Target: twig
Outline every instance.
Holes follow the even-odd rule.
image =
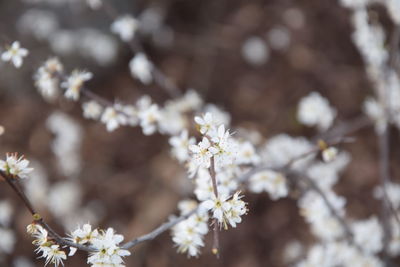
[[[215,217],[213,220],[213,244],[212,251],[219,259],[219,232],[218,221]],[[214,194],[217,199],[218,197],[218,191],[216,175],[215,166],[215,160],[212,156],[210,160],[211,162],[209,170],[212,182]]]
[[[24,193],[19,187],[15,181],[15,179],[10,177],[4,172],[0,170],[0,174],[21,199],[25,206],[30,212],[33,217],[35,222],[43,226],[49,233],[52,238],[61,246],[66,247],[64,246],[74,247],[80,250],[88,252],[96,252],[97,250],[92,247],[79,244],[72,242],[62,237],[47,224],[38,214]],[[124,244],[121,248],[128,249],[136,245],[145,241],[152,240],[161,234],[174,226],[179,223],[185,220],[198,211],[195,209],[187,214],[181,216],[161,225],[151,232],[140,237],[134,239]]]
[[[147,241],[152,240],[164,232],[168,230],[177,224],[189,218],[189,217],[197,212],[197,209],[195,209],[187,214],[181,216],[161,225],[151,232],[149,233],[134,239],[126,243],[121,247],[124,249],[128,249],[141,243]]]
[[[347,135],[370,125],[372,123],[363,116],[354,120],[352,123],[345,124],[345,123],[336,128],[333,128],[332,131],[339,133],[338,137],[331,136],[328,132],[325,136],[332,141],[327,141],[327,145],[330,146],[340,145],[341,144],[351,142],[352,140],[346,137]],[[304,159],[306,157],[318,152],[321,148],[317,145],[310,150],[301,154],[290,159],[287,163],[280,167],[276,168],[269,166],[263,166],[265,165],[255,167],[251,169],[240,177],[239,176],[239,181],[243,182],[247,181],[250,177],[259,172],[266,170],[274,169],[275,171],[282,172],[287,172],[293,164],[300,160]],[[313,138],[314,140],[318,140],[318,138],[323,137],[320,135]]]
[[[8,175],[3,171],[0,171],[0,174],[15,192],[20,199],[21,199],[25,206],[29,211],[34,219],[35,222],[43,226],[60,246],[68,246],[72,247],[89,252],[93,252],[97,250],[88,246],[78,244],[67,240],[63,238],[52,229],[40,216],[36,211],[31,203],[19,186],[16,180],[17,178],[13,178]]]

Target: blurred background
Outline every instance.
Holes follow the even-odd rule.
[[[3,46],[17,40],[31,52],[19,70],[4,62],[0,62],[0,123],[6,130],[0,138],[0,155],[17,151],[31,160],[35,170],[30,180],[24,182],[27,193],[42,214],[60,233],[86,222],[103,228],[112,227],[129,239],[146,233],[165,221],[170,214],[177,213],[176,205],[179,200],[189,197],[185,170],[170,156],[168,138],[159,134],[144,136],[139,128],[123,127],[109,134],[101,123],[83,119],[80,105],[62,98],[53,103],[46,102],[36,90],[32,77],[42,62],[52,56],[57,56],[69,71],[74,68],[91,70],[95,76],[87,85],[93,91],[111,100],[116,99],[133,104],[142,94],[148,94],[160,105],[170,98],[164,89],[154,84],[146,86],[130,76],[128,62],[135,54],[110,31],[111,18],[102,10],[92,11],[83,0],[1,0],[0,5],[0,42]],[[245,128],[258,131],[262,140],[283,132],[298,136],[311,137],[316,133],[295,121],[298,100],[312,91],[318,91],[337,108],[339,120],[348,121],[361,115],[361,104],[372,91],[361,58],[351,40],[352,27],[349,14],[337,1],[321,0],[205,0],[199,1],[177,0],[116,0],[108,2],[121,14],[133,14],[144,26],[140,40],[150,60],[184,91],[193,87],[207,102],[215,104],[232,115],[232,128]],[[308,227],[299,214],[295,198],[271,201],[267,194],[246,194],[245,201],[249,202],[249,213],[238,227],[221,233],[221,257],[218,261],[211,253],[212,234],[207,235],[206,246],[198,259],[187,259],[185,255],[177,254],[168,233],[134,248],[132,256],[126,258],[126,266],[287,266],[285,252],[289,244],[299,241],[305,246],[314,242]],[[372,197],[372,189],[379,182],[376,139],[372,127],[355,133],[356,142],[342,147],[351,153],[353,159],[336,188],[337,193],[347,198],[347,212],[351,218],[362,219],[379,210],[380,203]],[[0,266],[30,267],[44,265],[43,260],[38,259],[25,228],[31,221],[30,215],[5,183],[0,180],[0,206],[9,211],[8,233],[12,232],[15,238],[9,238],[12,249],[0,247]],[[384,9],[374,5],[370,10],[387,29],[393,28]],[[80,252],[66,262],[66,266],[86,266],[86,254]],[[392,146],[398,146],[398,133],[392,135]],[[392,160],[397,162],[399,151],[392,150]],[[393,163],[393,178],[398,170]]]

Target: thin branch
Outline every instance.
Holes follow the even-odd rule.
[[[219,259],[219,232],[218,221],[215,217],[213,220],[213,244],[212,251]],[[218,191],[216,175],[215,166],[215,160],[212,156],[210,160],[211,162],[209,170],[212,182],[214,193],[215,197],[218,198]]]
[[[355,120],[354,119],[354,123],[343,124],[338,127],[331,130],[341,134],[336,137],[330,135],[326,135],[331,141],[327,142],[327,146],[332,146],[339,145],[345,143],[352,142],[353,140],[349,138],[346,138],[346,134],[347,135],[370,125],[372,124],[368,119],[368,122],[364,116]],[[282,172],[286,172],[290,169],[292,165],[299,161],[320,151],[320,147],[316,144],[312,149],[290,159],[287,163],[280,167],[276,168],[269,166],[265,166],[263,165],[252,168],[240,177],[239,176],[239,181],[244,182],[248,180],[253,175],[262,171],[274,169],[275,171]],[[312,139],[316,140],[319,137],[323,136],[318,136]]]
[[[195,209],[190,212],[177,218],[173,219],[166,223],[165,223],[158,227],[156,229],[149,233],[134,239],[124,244],[121,248],[126,249],[128,249],[141,243],[147,241],[152,240],[164,232],[168,230],[179,223],[187,219],[198,211]]]
[[[215,160],[213,156],[210,160],[211,164],[210,163],[210,168],[209,170],[212,182],[214,194],[217,199],[218,197],[218,193],[217,182],[215,168]]]
[[[78,248],[77,249],[89,252],[96,252],[97,250],[92,247],[79,244],[72,242],[62,237],[55,231],[40,217],[36,219],[35,218],[38,214],[22,190],[17,185],[14,178],[9,177],[5,172],[1,171],[0,170],[0,174],[10,186],[16,193],[30,212],[33,217],[35,222],[41,225],[48,231],[50,235],[59,245],[64,247],[67,246]],[[128,242],[121,247],[125,249],[128,249],[136,245],[145,241],[151,240],[163,233],[177,224],[185,220],[198,211],[195,209],[188,213],[163,224],[151,232],[140,237],[134,239]]]
[[[16,193],[18,196],[23,202],[26,208],[28,209],[32,216],[38,213],[36,211],[30,202],[24,193],[18,185],[16,184],[17,182],[15,178],[10,178],[4,171],[0,171],[0,174],[4,179]]]
[[[96,250],[94,248],[69,241],[67,239],[63,238],[52,229],[40,216],[36,211],[31,203],[21,188],[20,188],[16,179],[20,178],[14,178],[7,175],[4,171],[0,171],[0,174],[15,192],[22,201],[31,214],[35,222],[39,224],[45,228],[49,233],[52,238],[61,246],[68,246],[72,247],[89,252],[95,252]]]

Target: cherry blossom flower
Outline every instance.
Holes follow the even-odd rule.
[[[59,93],[59,75],[63,70],[63,66],[57,58],[50,58],[38,69],[34,76],[35,81],[35,85],[42,96],[46,100],[50,101],[54,101],[58,97]]]
[[[73,231],[71,234],[70,240],[75,243],[82,244],[92,243],[94,239],[98,237],[99,233],[97,229],[92,230],[92,226],[89,224],[84,224],[82,228],[79,228]],[[75,247],[70,247],[70,251],[69,256],[70,256],[74,255],[77,250]]]
[[[99,119],[103,111],[103,107],[97,102],[93,100],[92,100],[82,104],[83,112],[84,112],[83,115],[85,118],[92,119],[96,120]]]
[[[139,79],[142,83],[147,85],[151,83],[153,79],[152,76],[153,65],[152,64],[147,58],[145,54],[141,53],[139,53],[130,61],[129,65],[132,76]]]
[[[322,157],[324,161],[325,162],[329,162],[333,161],[336,157],[338,153],[338,149],[334,147],[328,147],[322,151]]]
[[[336,110],[330,107],[328,100],[324,98],[317,92],[312,92],[307,96],[301,99],[299,104],[298,113],[298,120],[305,125],[310,126],[315,126],[321,131],[327,130],[331,126],[336,115]]]
[[[184,162],[188,160],[189,158],[189,146],[195,144],[195,140],[193,137],[189,137],[188,131],[184,129],[179,136],[174,136],[169,139],[169,142],[172,147],[172,154],[177,158],[179,162]]]
[[[257,173],[250,177],[249,182],[249,186],[250,190],[256,193],[260,193],[264,191],[269,193],[271,199],[276,200],[280,198],[288,196],[288,189],[286,179],[283,174],[270,170],[266,170]]]
[[[208,112],[202,117],[196,116],[194,119],[197,124],[198,124],[200,133],[204,135],[208,132],[215,127],[215,123],[214,123],[212,114]]]
[[[5,172],[6,174],[23,179],[28,177],[28,173],[29,173],[34,169],[28,167],[29,163],[29,161],[22,156],[18,158],[17,153],[8,153],[6,156],[6,161],[0,160],[0,170]]]
[[[11,61],[16,68],[20,68],[22,66],[23,62],[23,58],[27,56],[29,52],[28,51],[27,49],[21,47],[19,42],[18,41],[14,41],[11,46],[6,50],[8,51],[3,52],[1,56],[1,59],[6,62],[10,62]]]
[[[116,109],[116,107],[107,107],[104,111],[101,117],[101,122],[105,123],[106,125],[107,131],[111,132],[118,128],[120,125],[124,125],[128,122],[126,116]]]
[[[146,135],[150,135],[157,131],[157,124],[160,119],[161,115],[158,105],[154,104],[153,104],[147,109],[139,111],[138,118],[139,116],[140,121],[140,125],[142,128],[144,134]]]
[[[114,33],[118,34],[123,41],[127,42],[133,39],[134,36],[139,26],[139,22],[136,19],[129,15],[124,15],[126,16],[121,16],[116,19],[112,24],[111,27],[111,31]]]
[[[209,168],[211,163],[210,159],[213,155],[209,150],[211,146],[211,144],[207,137],[203,137],[202,141],[197,144],[199,145],[190,145],[189,148],[190,150],[193,154],[193,162],[199,167]]]
[[[50,264],[48,263],[54,264],[55,267],[59,266],[60,264],[63,265],[64,265],[62,261],[67,259],[67,257],[64,251],[60,250],[60,249],[59,245],[52,245],[50,246],[43,246],[42,251],[41,249],[42,254],[41,258],[46,258],[45,265]]]
[[[89,80],[93,77],[92,73],[85,71],[80,71],[76,70],[72,72],[72,73],[67,79],[67,80],[61,83],[61,87],[66,88],[65,97],[73,100],[76,101],[78,100],[80,96],[80,92],[84,83],[85,82]]]
[[[127,250],[120,248],[119,245],[123,240],[125,238],[121,235],[115,234],[114,229],[108,228],[107,230],[102,232],[95,238],[93,238],[91,242],[93,246],[97,251],[90,254],[87,262],[95,266],[107,265],[114,266],[120,266],[120,267],[124,266],[122,257],[129,256],[131,253]]]

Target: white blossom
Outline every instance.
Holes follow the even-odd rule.
[[[135,55],[135,57],[130,61],[129,65],[132,76],[139,79],[142,83],[147,85],[151,83],[153,79],[152,76],[153,65],[152,64],[147,58],[145,54],[141,53],[139,53]]]
[[[270,170],[266,170],[257,173],[251,176],[249,180],[249,186],[250,190],[256,193],[260,193],[263,191],[268,192],[272,200],[276,200],[280,198],[288,196],[288,190],[287,183],[286,179],[283,174]]]
[[[46,258],[45,265],[50,264],[48,263],[54,264],[55,267],[59,266],[60,264],[63,265],[64,265],[62,261],[67,259],[67,257],[64,251],[60,250],[60,249],[59,245],[53,245],[49,246],[43,246],[41,251],[42,253],[41,257]]]
[[[235,162],[239,165],[244,164],[252,164],[257,165],[260,161],[260,157],[257,153],[252,143],[246,141],[238,144],[236,158]]]
[[[157,128],[157,124],[161,118],[161,114],[158,105],[154,104],[152,104],[149,108],[142,110],[140,110],[138,116],[140,120],[140,125],[142,128],[143,133],[146,135],[150,135],[156,132]]]
[[[236,158],[237,146],[235,142],[230,138],[230,134],[228,130],[225,131],[225,125],[220,125],[217,130],[214,134],[210,136],[213,143],[209,150],[213,154],[217,168],[220,168],[227,165],[232,164]]]
[[[353,10],[353,23],[355,30],[353,34],[353,41],[357,46],[367,65],[370,70],[374,72],[379,70],[388,59],[388,52],[385,48],[386,37],[382,28],[377,25],[370,25],[368,16],[367,11],[365,7],[360,7]],[[368,0],[360,0],[359,1],[365,2]]]
[[[398,256],[400,253],[400,225],[395,217],[396,215],[392,215],[394,216],[390,219],[391,233],[391,238],[388,245],[388,251],[391,256],[394,257]],[[398,214],[397,214],[398,217],[400,215]]]
[[[34,169],[28,167],[29,163],[29,161],[22,156],[18,158],[18,157],[17,153],[8,153],[6,156],[6,160],[0,160],[0,170],[4,172],[9,175],[23,179],[28,177],[28,173],[29,173]]]
[[[265,146],[262,156],[264,161],[268,167],[275,168],[279,168],[284,166],[294,159],[299,159],[292,163],[290,167],[297,170],[303,169],[310,161],[314,156],[312,153],[307,156],[302,156],[306,153],[309,153],[313,149],[313,145],[309,141],[305,139],[300,137],[296,138],[291,137],[285,134],[280,134],[269,139]],[[301,159],[297,158],[301,156]]]
[[[325,162],[329,162],[333,161],[336,157],[338,153],[338,149],[334,147],[328,147],[322,151],[322,157],[324,161]]]
[[[7,48],[7,51],[3,52],[1,56],[1,59],[6,62],[10,62],[11,61],[16,68],[20,68],[22,66],[23,62],[23,58],[27,56],[29,52],[28,51],[27,49],[21,47],[19,42],[18,41],[14,41],[11,46]]]
[[[139,23],[136,19],[129,15],[119,16],[112,24],[111,27],[111,31],[114,33],[118,34],[123,41],[127,42],[133,39],[137,30],[138,30],[139,24]]]
[[[208,233],[208,216],[206,212],[198,211],[187,219],[179,223],[172,228],[172,232],[173,236],[172,239],[178,248],[178,253],[187,253],[188,257],[197,257],[200,253],[200,247],[204,247],[204,235]]]
[[[204,135],[211,132],[215,131],[216,125],[215,121],[213,119],[213,115],[209,112],[203,115],[205,116],[202,117],[196,116],[194,119],[197,124],[198,124],[200,133]]]
[[[178,204],[178,208],[181,214],[184,215],[188,214],[189,213],[198,207],[198,205],[197,201],[190,199],[184,199],[186,200],[181,200]]]
[[[85,82],[89,80],[93,77],[92,73],[85,71],[81,71],[75,70],[70,74],[72,75],[68,76],[67,80],[61,83],[61,87],[66,88],[65,97],[73,100],[76,101],[78,100],[80,96],[80,92],[84,83]]]
[[[85,118],[92,119],[96,120],[99,119],[103,111],[103,107],[97,102],[93,100],[92,100],[82,104],[83,111],[83,115]]]
[[[66,114],[59,112],[55,112],[49,116],[46,122],[47,128],[54,134],[55,138],[51,144],[51,148],[53,152],[57,157],[58,161],[58,166],[61,173],[67,176],[73,176],[79,174],[81,167],[82,162],[81,159],[80,151],[79,151],[82,139],[83,131],[78,123]]]
[[[193,137],[189,137],[188,131],[187,130],[183,130],[179,136],[174,136],[169,139],[169,142],[172,147],[172,154],[177,158],[179,162],[184,162],[188,160],[189,158],[189,146],[195,144],[195,140]]]
[[[224,229],[228,229],[228,224],[235,228],[237,224],[241,222],[241,216],[246,214],[247,210],[245,202],[241,200],[242,196],[240,192],[236,192],[229,201],[230,196],[219,194],[218,198],[214,195],[209,199],[202,202],[200,208],[204,210],[210,210],[213,218],[217,219],[217,220],[221,227],[224,227]]]
[[[93,247],[98,251],[96,252],[92,252],[89,257],[87,261],[90,265],[91,263],[93,267],[98,266],[117,266],[121,267],[125,266],[122,258],[131,254],[128,250],[123,249],[118,246],[123,241],[124,237],[121,235],[116,234],[112,228],[108,228],[107,230],[102,232],[96,237],[92,239],[91,243]]]
[[[98,230],[96,229],[92,230],[92,226],[89,224],[84,224],[81,229],[80,227],[79,227],[71,233],[71,235],[70,240],[75,243],[80,244],[85,244],[92,243],[95,238],[98,238],[99,234]],[[70,256],[74,255],[77,250],[75,247],[70,247],[70,251],[69,256]]]
[[[138,125],[140,120],[139,119],[139,112],[137,108],[133,105],[123,105],[121,109],[121,110],[124,114],[126,116],[127,124],[128,125],[133,127]]]
[[[310,126],[316,126],[320,131],[324,131],[328,129],[332,124],[336,115],[336,110],[331,107],[327,99],[323,98],[320,94],[316,92],[312,92],[307,96],[301,99],[299,103],[298,113],[297,116],[299,121],[305,125]]]
[[[122,111],[117,110],[117,107],[107,107],[104,111],[101,117],[101,122],[105,124],[106,124],[107,131],[111,132],[118,128],[120,125],[124,125],[127,123],[127,119],[125,115],[120,112]]]
[[[367,253],[371,253],[375,254],[381,251],[383,247],[383,230],[381,225],[376,217],[372,217],[366,220],[354,222],[352,225],[352,228],[354,236],[354,241],[361,249]]]
[[[226,222],[224,214],[228,212],[231,208],[231,206],[229,202],[228,201],[229,196],[219,194],[218,198],[214,195],[212,195],[211,199],[205,201],[201,203],[201,207],[207,210],[211,210],[212,214],[212,218],[213,217],[218,220],[219,223],[221,224],[225,223],[226,225]]]
[[[63,70],[63,66],[57,58],[50,58],[38,69],[34,76],[35,85],[40,93],[46,100],[50,101],[54,101],[58,97],[59,93],[59,80],[60,82],[59,76]]]
[[[209,150],[211,146],[211,144],[208,138],[207,137],[203,137],[202,141],[200,142],[196,145],[190,145],[189,148],[193,155],[193,162],[199,167],[209,168],[211,163],[211,157],[214,155]]]
[[[323,198],[317,193],[313,191],[309,191],[301,197],[298,201],[299,206],[301,215],[305,217],[306,221],[312,224],[325,219],[333,216],[332,211],[328,207]],[[327,200],[338,215],[343,216],[345,212],[344,209],[346,202],[345,198],[338,196],[332,191],[326,191],[324,193]]]
[[[386,198],[386,195],[390,202],[391,204],[396,211],[400,208],[400,184],[391,182],[390,183],[386,183],[384,187],[380,186],[376,187],[374,190],[374,194],[375,198],[382,200]]]
[[[381,133],[386,129],[387,121],[385,115],[384,109],[382,107],[375,99],[371,98],[367,98],[363,105],[363,109],[366,114],[375,122],[375,130],[377,133]]]

